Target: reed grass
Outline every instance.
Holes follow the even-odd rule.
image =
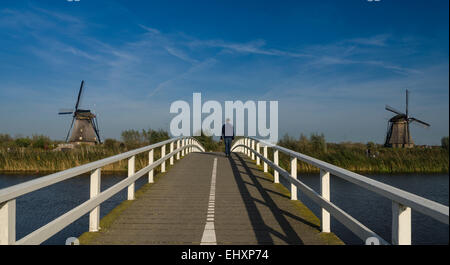
[[[100,147],[83,147],[68,151],[55,151],[30,148],[0,148],[0,172],[16,173],[25,172],[41,173],[46,172],[55,172],[64,170],[92,162],[115,155],[125,152],[128,150],[116,149],[109,149]],[[127,159],[115,163],[104,166],[101,171],[110,172],[123,172],[127,171],[128,165]],[[136,156],[136,171],[148,165],[148,152]],[[154,150],[154,161],[160,158],[160,148]]]

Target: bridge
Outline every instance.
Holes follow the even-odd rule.
[[[40,244],[83,216],[89,213],[89,226],[81,237],[81,243],[90,244],[197,244],[201,245],[232,244],[276,244],[307,245],[344,244],[331,230],[330,221],[331,215],[361,239],[361,243],[411,245],[411,210],[416,211],[431,217],[445,224],[449,225],[449,207],[297,152],[250,137],[238,138],[232,147],[232,154],[229,158],[220,153],[206,152],[198,140],[192,137],[178,137],[66,170],[0,190],[0,244],[21,245]],[[40,189],[86,173],[90,173],[90,198],[78,206],[20,239],[16,239],[16,198]],[[363,224],[330,201],[330,176],[343,179],[382,196],[392,201],[392,236],[390,240],[384,239]],[[128,177],[109,188],[101,192],[101,167],[128,159]],[[297,173],[297,165],[299,160],[319,168],[320,192],[315,191],[303,183]],[[100,208],[102,203],[126,188],[128,199],[111,212],[114,217],[110,223],[100,222]],[[318,219],[302,202],[298,195],[308,197],[322,209]],[[280,153],[290,156],[290,170],[283,169],[278,162]],[[148,165],[136,170],[136,155],[148,155]],[[136,192],[135,183],[141,177],[148,178],[148,184]],[[280,184],[280,176],[290,184],[290,191]],[[160,156],[156,160],[154,152],[160,148]],[[161,173],[154,174],[158,167]]]

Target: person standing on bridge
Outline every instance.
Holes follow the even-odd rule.
[[[221,140],[223,139],[225,144],[225,153],[228,158],[230,156],[231,148],[231,143],[233,139],[234,141],[234,130],[233,126],[230,122],[230,119],[228,118],[227,117],[226,122],[222,127],[222,131]]]

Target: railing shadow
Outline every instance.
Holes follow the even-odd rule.
[[[243,200],[245,201],[245,205],[251,222],[254,228],[255,235],[259,244],[274,244],[271,234],[279,238],[288,244],[296,244],[303,245],[304,243],[286,219],[284,211],[280,210],[273,200],[268,192],[261,184],[259,179],[260,177],[254,175],[244,159],[234,152],[229,158],[228,157],[233,173],[234,177]],[[261,201],[253,197],[248,189],[244,180],[243,176],[247,176],[251,180],[263,199],[262,203],[268,207],[283,231],[283,233],[276,231],[266,224],[265,223],[263,217],[256,206],[256,202],[261,203]],[[265,229],[255,229],[262,224],[265,225]],[[242,171],[237,167],[240,166],[244,168],[245,172],[240,172]],[[307,222],[304,220],[300,220],[298,221]]]

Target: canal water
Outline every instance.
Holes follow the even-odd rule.
[[[379,235],[387,241],[391,243],[392,215],[392,201],[333,175],[330,178],[330,198],[333,203],[355,218],[367,227]],[[382,175],[363,175],[378,181],[412,193],[445,205],[449,206],[449,176],[442,174],[428,174],[430,175],[416,174]],[[447,245],[449,241],[449,226],[422,214],[412,210],[412,244],[428,245],[429,244],[443,244]],[[331,216],[331,230],[347,244],[364,244],[365,242],[358,238],[349,230],[335,219]],[[307,185],[320,194],[320,183],[319,174],[312,174],[304,175],[300,174],[298,178]],[[320,218],[321,209],[311,200],[299,191],[298,197],[314,214]],[[289,184],[285,180],[280,178],[280,182],[290,190]]]
[[[17,240],[51,221],[89,199],[89,175],[83,175],[53,185],[17,198]],[[331,201],[388,241],[391,237],[391,201],[332,175],[330,180],[331,188]],[[449,206],[449,176],[444,174],[422,175],[366,175],[376,180],[413,193],[443,204]],[[448,226],[422,214],[412,211],[412,238],[413,244],[449,244],[449,231]],[[46,241],[44,244],[57,245],[65,244],[66,238],[79,236],[88,229],[89,215],[87,214]],[[364,242],[355,236],[346,228],[336,220],[331,218],[331,229],[347,244],[363,244]],[[0,175],[0,189],[40,177],[27,175]],[[105,216],[111,210],[126,199],[126,188],[101,205],[101,217]],[[299,174],[299,179],[318,192],[319,188],[319,174],[311,175]],[[126,177],[125,175],[102,175],[102,191],[113,185]],[[299,192],[299,198],[319,217],[320,209],[313,202]],[[141,177],[136,184],[137,189],[147,182],[147,177]],[[282,184],[288,185],[281,179]]]
[[[17,240],[23,237],[65,213],[89,199],[89,195],[90,175],[81,175],[70,179],[33,192],[20,197],[16,200],[16,232],[17,230],[16,238]],[[89,213],[74,222],[43,243],[45,245],[64,245],[68,237],[78,237],[83,233],[87,231],[89,226]],[[126,188],[101,204],[100,210],[102,218],[123,201],[127,199],[127,190]],[[0,175],[0,189],[31,180],[42,176],[18,175]],[[102,175],[101,184],[101,192],[127,177],[126,173],[122,175]],[[147,178],[143,177],[136,182],[136,190],[146,183]]]

